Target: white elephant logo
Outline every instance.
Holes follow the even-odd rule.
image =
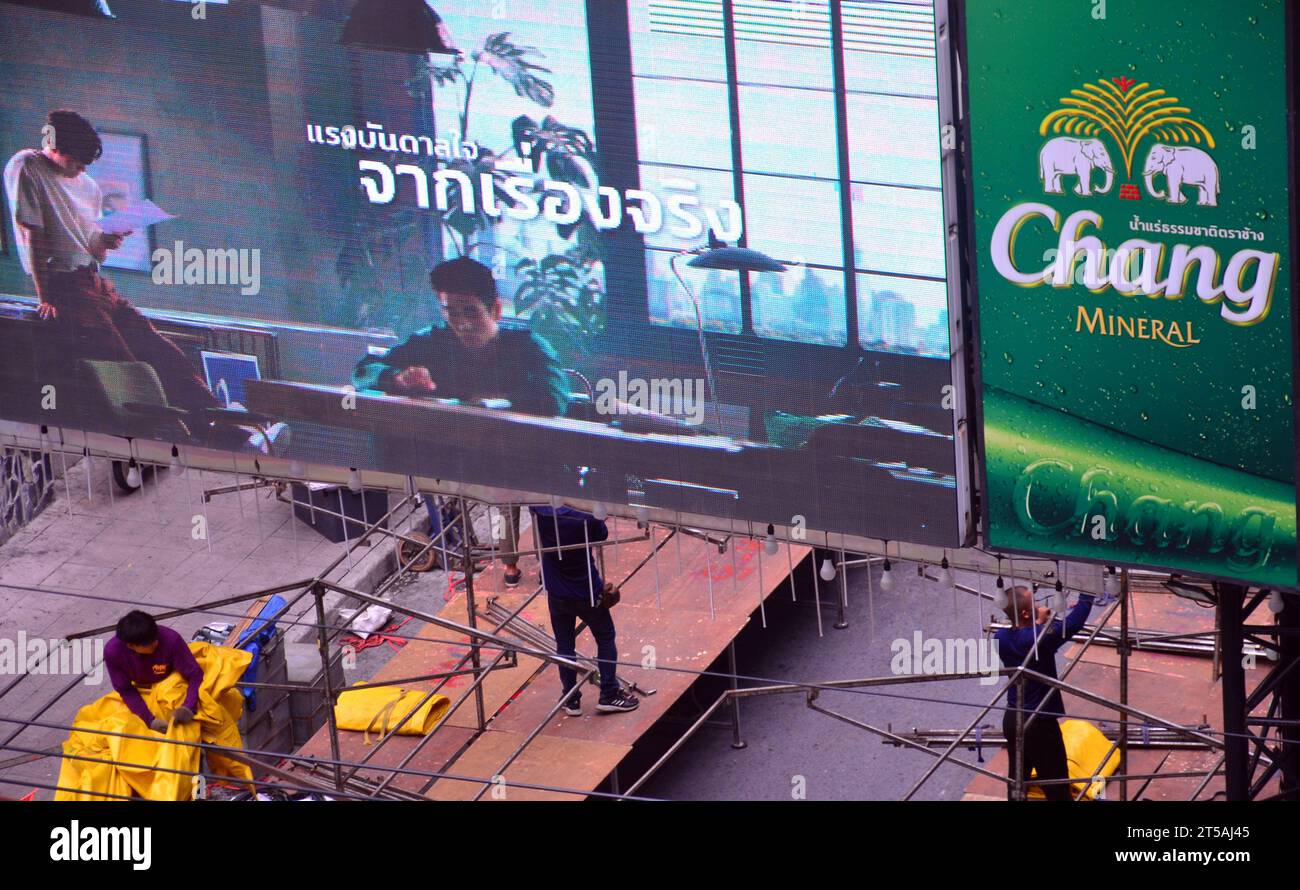
[[[1167,201],[1172,204],[1182,204],[1187,202],[1181,191],[1183,185],[1193,185],[1198,189],[1197,204],[1201,206],[1216,206],[1219,192],[1219,170],[1210,155],[1200,149],[1192,147],[1177,147],[1157,142],[1150,150],[1142,172],[1147,192],[1153,198],[1159,199],[1167,197],[1153,182],[1157,173],[1166,176],[1168,191]]]
[[[1047,142],[1040,151],[1040,176],[1046,194],[1059,194],[1063,192],[1062,175],[1070,175],[1079,177],[1073,192],[1080,196],[1088,196],[1094,193],[1091,188],[1091,180],[1094,169],[1100,169],[1105,175],[1104,183],[1096,193],[1104,194],[1110,191],[1114,181],[1114,169],[1109,154],[1099,139],[1077,139],[1066,137],[1058,137]]]

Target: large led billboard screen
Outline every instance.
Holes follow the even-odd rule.
[[[983,439],[986,537],[991,547],[1182,571],[1285,587],[1296,586],[1296,544],[1292,218],[1294,151],[1289,113],[1287,4],[1281,0],[1197,0],[1172,6],[1129,0],[1090,4],[1021,0],[964,3]]]
[[[85,4],[0,3],[0,152],[6,162],[5,245],[0,254],[2,417],[187,444],[272,451],[305,462],[385,471],[730,519],[952,546],[968,535],[960,379],[952,375],[957,310],[950,294],[951,215],[942,187],[935,9],[927,2],[688,0],[474,0],[229,3],[113,0],[109,19]]]

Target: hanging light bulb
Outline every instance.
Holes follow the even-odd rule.
[[[177,446],[173,445],[171,449],[170,469],[173,474],[180,475],[184,473],[185,467],[180,458]]]
[[[48,427],[45,425],[41,425],[40,430],[40,449],[43,453],[50,450],[50,441]]]
[[[648,521],[649,511],[644,505],[636,505],[634,508],[634,514],[638,522],[644,523]]]
[[[1268,607],[1271,612],[1276,615],[1284,611],[1286,604],[1281,591],[1275,590],[1270,593],[1268,601]]]
[[[774,525],[769,524],[764,542],[764,551],[769,557],[777,554],[779,547],[775,532]]]
[[[348,476],[347,485],[350,491],[357,493],[361,492],[362,488],[362,481],[359,471],[355,468],[351,468]]]
[[[880,589],[884,592],[889,592],[893,590],[894,586],[894,580],[892,574],[892,564],[886,556],[883,566],[880,582]]]
[[[832,581],[836,576],[836,570],[831,558],[825,558],[820,569],[820,577],[826,581]]]
[[[88,476],[92,473],[94,468],[93,458],[87,447],[83,449],[83,457],[85,464],[85,471]]]
[[[296,458],[290,461],[289,472],[290,476],[296,478],[302,478],[305,474],[305,466]]]
[[[599,521],[604,521],[608,515],[608,511],[606,505],[601,502],[597,502],[593,505],[592,514],[595,519]]]
[[[942,585],[952,587],[955,582],[946,554],[942,560],[938,577],[938,582]]]
[[[141,486],[142,480],[141,474],[135,460],[131,459],[129,465],[126,480],[130,488],[137,488]]]
[[[1068,596],[1064,589],[1062,582],[1058,579],[1055,585],[1055,593],[1053,601],[1053,608],[1059,614],[1064,614],[1068,608]]]
[[[1120,592],[1120,579],[1114,566],[1107,566],[1103,581],[1103,592],[1105,600],[1108,602],[1118,596]]]
[[[551,495],[549,498],[549,503],[553,509],[558,510],[563,506],[563,499],[557,495]]]

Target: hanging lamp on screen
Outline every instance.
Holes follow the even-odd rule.
[[[422,0],[357,0],[345,26],[339,42],[345,45],[394,52],[458,55],[448,31],[440,16]]]

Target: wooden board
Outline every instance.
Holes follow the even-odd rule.
[[[491,784],[481,800],[583,800],[584,794],[571,794],[511,786],[511,782],[579,789],[591,788],[611,772],[631,749],[627,746],[541,735],[533,740],[513,764],[502,772],[498,769],[525,739],[526,734],[491,729],[483,733],[457,761],[450,772],[458,776],[487,779],[500,775],[504,781]],[[444,778],[434,785],[427,796],[437,800],[470,800],[482,789],[483,783]],[[600,776],[593,784],[592,776]]]
[[[620,676],[656,693],[642,698],[639,710],[630,713],[596,716],[597,689],[584,686],[582,717],[554,716],[505,774],[507,799],[575,799],[600,785],[636,742],[690,688],[697,675],[721,655],[759,607],[760,600],[786,584],[790,565],[800,563],[810,548],[782,546],[774,556],[764,554],[761,542],[736,540],[724,555],[713,544],[680,534],[622,585],[623,600],[613,611],[619,642]],[[529,683],[543,661],[520,654],[517,668],[492,671],[483,684],[488,729],[477,733],[476,708],[472,697],[438,729],[410,765],[466,777],[492,779],[513,751],[542,721],[561,696],[558,672],[548,665]],[[369,682],[380,682],[451,669],[469,649],[467,637],[428,625],[417,634],[431,643],[408,642]],[[489,598],[514,611],[537,585],[537,559],[527,556],[519,563],[526,576],[521,588],[504,590],[499,571],[484,572],[474,578],[480,628],[497,625],[482,615]],[[620,581],[651,552],[651,542],[642,540],[604,548],[604,574],[610,580]],[[434,799],[470,799],[482,785],[441,778],[428,793]],[[386,744],[373,758],[377,765],[395,765],[416,745],[417,739],[403,736]],[[549,632],[549,611],[542,593],[525,606],[521,617]],[[367,754],[359,733],[340,732],[341,757],[354,760]],[[440,612],[441,617],[467,624],[466,597],[462,587]],[[329,756],[328,728],[322,728],[303,749],[306,754]],[[631,539],[643,534],[633,523],[610,521],[611,539]],[[572,794],[509,788],[510,779],[576,791]],[[470,675],[450,679],[442,691],[455,699],[473,682]],[[578,639],[578,653],[595,657],[594,641],[585,631]],[[409,777],[401,780],[402,788],[417,788],[422,782]],[[668,532],[656,528],[654,541],[661,543]],[[483,649],[485,664],[496,650]],[[434,681],[407,685],[430,688]],[[494,799],[491,788],[483,799]]]

